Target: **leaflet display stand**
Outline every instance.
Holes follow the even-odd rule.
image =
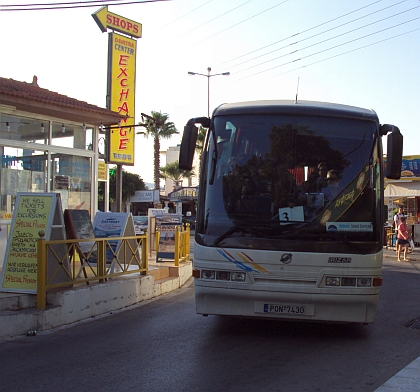
[[[68,239],[92,239],[95,237],[92,224],[88,210],[65,209],[64,214],[64,219],[67,236]],[[96,247],[95,241],[90,242],[79,242],[76,248],[85,278],[87,278],[87,274],[85,266],[88,262],[92,266],[96,266],[97,262]]]
[[[26,193],[22,192],[17,194],[11,225],[11,230],[8,238],[1,278],[1,291],[24,293],[37,293],[37,242],[39,238],[39,231],[43,230],[45,240],[65,240],[66,238],[60,194],[54,193]],[[49,245],[47,253],[47,279],[50,284],[56,284],[71,281],[65,269],[70,269],[66,243]],[[58,264],[57,259],[63,262],[62,269]]]
[[[135,236],[135,232],[133,218],[131,213],[97,212],[94,219],[93,226],[93,231],[96,238],[120,237],[131,236]],[[111,264],[111,271],[113,271],[115,267],[116,261],[114,254],[116,255],[117,259],[126,262],[122,260],[124,256],[124,250],[121,246],[121,240],[113,240],[108,242],[111,248],[107,247],[106,252],[106,260],[107,264]],[[132,249],[137,249],[137,256],[140,261],[140,252],[139,252],[137,240],[133,239],[128,241]]]

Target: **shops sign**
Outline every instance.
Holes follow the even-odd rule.
[[[140,23],[136,22],[115,14],[108,11],[108,7],[106,6],[95,12],[92,16],[98,25],[102,32],[106,32],[108,28],[136,38],[141,38],[142,32],[142,26]]]

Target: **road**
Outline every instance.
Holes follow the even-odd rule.
[[[400,370],[420,355],[420,330],[406,328],[407,323],[420,316],[420,263],[398,263],[394,260],[386,260],[384,268],[384,281],[377,320],[370,326],[357,326],[228,319],[212,316],[206,317],[195,315],[192,281],[176,292],[154,299],[132,309],[58,331],[5,341],[0,344],[0,391],[7,391],[194,391],[279,391],[283,392],[306,391],[373,391]]]

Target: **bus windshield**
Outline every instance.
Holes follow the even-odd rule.
[[[219,115],[215,117],[204,149],[196,239],[199,244],[225,248],[234,247],[258,249],[322,252],[373,253],[379,251],[382,219],[378,214],[377,204],[382,203],[380,194],[381,180],[380,157],[382,153],[377,134],[377,125],[374,121],[343,117],[272,114]]]

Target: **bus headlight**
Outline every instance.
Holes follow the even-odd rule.
[[[372,277],[354,277],[340,276],[342,277],[336,276],[325,276],[325,286],[332,287],[356,287],[365,288],[372,287]],[[382,278],[375,278],[373,286],[380,286],[382,282]]]
[[[210,279],[214,280],[215,278],[215,271],[211,270],[202,270],[201,273],[201,278],[206,279]]]
[[[245,282],[246,278],[246,274],[242,272],[232,272],[231,277],[231,281],[240,282]]]
[[[207,280],[229,281],[234,282],[246,282],[246,272],[241,272],[221,270],[193,270],[193,275],[195,278],[199,278]]]
[[[230,272],[228,271],[217,271],[216,274],[216,280],[224,280],[229,281],[230,279]]]
[[[327,276],[326,279],[326,286],[340,286],[340,279],[339,277],[335,277]]]
[[[358,278],[357,281],[357,287],[371,287],[371,278]]]

